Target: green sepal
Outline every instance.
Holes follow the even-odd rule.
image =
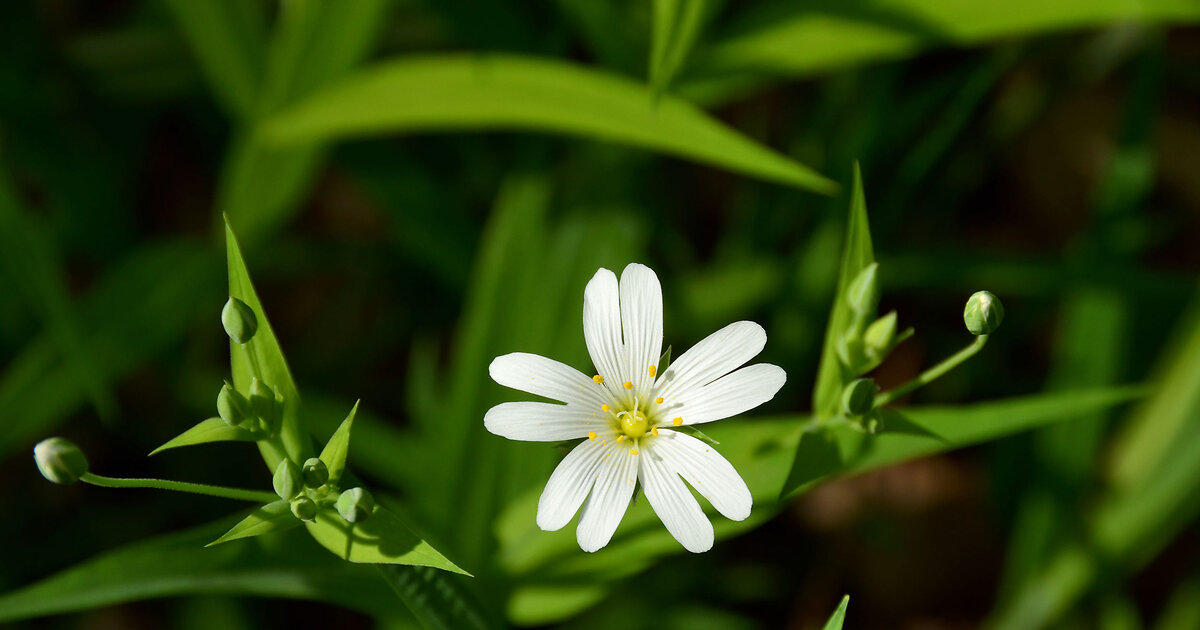
[[[369,518],[359,523],[348,523],[332,506],[322,505],[315,521],[303,523],[314,540],[339,557],[354,563],[395,564],[426,566],[466,575],[470,575],[440,554],[437,550],[411,532],[392,511],[376,503]]]
[[[671,429],[682,433],[687,434],[711,445],[718,445],[721,443],[700,430],[691,425],[682,425],[677,427],[670,427]]]
[[[280,500],[262,506],[237,524],[219,538],[205,546],[212,546],[237,539],[248,538],[287,530],[302,524],[293,516],[289,501]]]
[[[350,442],[351,430],[359,403],[357,400],[348,415],[331,437],[319,455],[319,459],[324,462],[328,469],[328,484],[334,487],[338,484],[345,468],[346,460]]]
[[[212,417],[201,422],[152,451],[148,454],[152,456],[166,450],[184,446],[229,441],[256,441],[260,435],[242,427],[229,425],[219,417]]]

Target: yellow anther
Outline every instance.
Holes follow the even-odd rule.
[[[619,443],[624,441],[626,436],[623,434],[621,435],[619,435],[616,441]]]
[[[657,428],[652,428],[651,430],[651,434],[654,436],[658,436],[659,433]]]
[[[593,381],[599,384],[603,383],[604,379],[601,375],[597,374],[592,377]]]
[[[638,449],[635,448],[630,450],[630,454],[632,455],[636,455],[639,453]]]
[[[672,420],[672,424],[675,426],[679,426],[681,425],[683,421],[681,417],[677,417]]]
[[[651,364],[648,368],[648,373],[650,377],[654,377],[656,373],[656,366]]]
[[[608,412],[610,411],[610,407],[606,404],[601,404],[601,408],[604,412]]]
[[[658,404],[662,404],[664,401],[663,397],[658,397],[656,398],[655,399],[655,403]]]
[[[624,388],[627,389],[632,389],[634,384],[630,381],[626,381],[624,384]]]
[[[593,440],[597,438],[597,433],[595,432],[589,432],[588,435],[589,440]]]

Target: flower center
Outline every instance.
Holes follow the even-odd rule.
[[[636,408],[632,411],[626,411],[618,414],[620,430],[631,439],[637,439],[641,437],[646,433],[649,426],[648,420],[643,412]]]

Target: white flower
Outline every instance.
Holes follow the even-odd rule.
[[[702,552],[712,548],[714,530],[684,480],[728,519],[743,520],[750,515],[752,500],[749,490],[732,465],[705,442],[672,428],[703,423],[738,415],[771,399],[785,382],[785,372],[775,365],[759,364],[737,369],[763,350],[767,336],[760,325],[747,321],[735,322],[714,333],[670,363],[667,371],[657,374],[663,339],[662,295],[658,278],[650,268],[636,263],[626,266],[619,283],[615,273],[601,267],[585,288],[583,317],[584,337],[597,373],[592,378],[564,364],[531,353],[514,353],[498,357],[490,364],[490,375],[498,384],[566,403],[510,402],[491,407],[483,420],[487,429],[498,436],[525,441],[559,441],[587,437],[562,460],[551,476],[538,502],[537,525],[548,532],[563,528],[583,505],[576,536],[582,550],[592,553],[609,543],[640,480],[645,496],[670,533],[689,551]]]

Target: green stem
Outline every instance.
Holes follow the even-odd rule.
[[[987,342],[988,335],[978,335],[974,342],[940,363],[926,370],[910,381],[894,389],[877,395],[875,399],[875,406],[879,408],[937,379],[981,350]]]
[[[270,503],[280,499],[274,493],[211,485],[167,480],[142,478],[115,478],[103,476],[88,472],[81,475],[80,480],[100,487],[117,488],[149,488],[178,491],[261,503]]]

